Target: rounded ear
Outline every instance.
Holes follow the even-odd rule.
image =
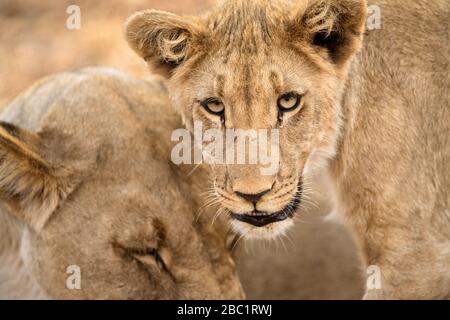
[[[183,17],[167,12],[155,10],[145,10],[136,13],[129,17],[125,24],[125,34],[129,45],[137,54],[147,61],[154,70],[166,76],[170,76],[171,71],[185,61],[199,49],[202,36],[204,33],[203,27],[200,21],[193,17]]]
[[[0,198],[10,213],[36,230],[42,229],[48,219],[59,204],[72,192],[79,181],[73,177],[73,173],[69,169],[62,167],[55,168],[46,161],[40,151],[43,147],[39,136],[8,123],[0,122]]]
[[[329,60],[336,65],[344,65],[360,48],[364,31],[367,14],[367,7],[366,0],[310,0],[304,5],[296,11],[295,17],[289,20],[288,30],[290,31],[294,41],[305,41],[310,45],[326,50]]]

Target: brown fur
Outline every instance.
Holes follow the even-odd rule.
[[[2,115],[2,119],[9,122],[0,124],[0,189],[5,207],[0,213],[1,224],[0,273],[0,298],[119,299],[192,299],[243,298],[242,292],[227,245],[227,229],[219,223],[212,226],[206,214],[195,221],[196,200],[184,196],[199,188],[186,177],[186,169],[170,166],[170,131],[179,126],[177,118],[169,109],[166,91],[159,80],[140,81],[111,70],[86,69],[81,71],[59,75],[40,82],[11,103]],[[66,268],[74,264],[81,268],[81,290],[68,290]],[[151,255],[151,249],[157,249],[166,266],[167,270]]]
[[[366,298],[448,298],[450,285],[450,174],[448,163],[450,152],[449,35],[450,7],[446,0],[404,2],[399,0],[381,0],[374,3],[381,7],[383,28],[368,33],[362,41],[366,15],[366,0],[305,0],[292,2],[260,0],[229,0],[202,18],[179,17],[158,11],[146,11],[135,14],[127,22],[126,33],[130,46],[167,76],[169,92],[187,127],[191,129],[194,121],[203,121],[204,129],[222,126],[218,118],[206,113],[197,102],[209,97],[219,97],[225,106],[225,128],[278,128],[276,102],[281,93],[294,90],[304,94],[302,108],[284,117],[280,135],[282,161],[279,171],[274,177],[260,176],[257,166],[216,166],[213,171],[216,195],[225,212],[243,213],[254,209],[252,204],[237,196],[235,192],[254,194],[272,188],[255,206],[260,211],[275,212],[286,206],[295,194],[298,181],[303,181],[302,204],[308,203],[310,172],[319,168],[329,173],[332,181],[329,192],[335,202],[335,212],[341,214],[354,232],[367,264],[380,266],[382,273],[382,289],[367,292]],[[249,236],[268,237],[280,234],[293,222],[286,220],[260,229],[234,220],[235,228]],[[177,60],[170,59],[172,53],[178,53]]]

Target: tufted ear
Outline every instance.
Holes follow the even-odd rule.
[[[364,31],[367,12],[366,4],[366,0],[311,0],[303,2],[302,6],[296,10],[293,18],[289,20],[288,30],[290,31],[294,41],[301,40],[305,41],[319,50],[324,51],[328,59],[333,63],[337,65],[344,65],[360,48]]]
[[[125,32],[128,43],[133,50],[140,56],[145,59],[154,70],[166,76],[170,76],[171,72],[178,66],[192,56],[200,46],[204,32],[203,27],[200,21],[193,17],[183,17],[167,12],[155,10],[145,10],[136,13],[129,17],[125,25]]]
[[[61,201],[74,189],[77,180],[73,178],[72,172],[63,166],[55,167],[44,159],[42,142],[39,136],[8,123],[0,122],[0,199],[10,213],[36,230],[40,230]]]

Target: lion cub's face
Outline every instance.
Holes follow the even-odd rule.
[[[259,0],[246,1],[234,0],[228,2],[205,18],[185,18],[158,11],[144,11],[130,18],[127,25],[127,34],[130,45],[154,67],[168,76],[169,91],[188,128],[195,132],[196,123],[201,123],[203,132],[211,128],[220,129],[225,141],[228,129],[265,130],[268,137],[266,148],[277,154],[275,170],[263,173],[262,168],[268,166],[260,161],[240,163],[230,162],[212,165],[214,194],[221,207],[232,216],[234,228],[248,236],[261,237],[274,236],[284,231],[292,222],[292,218],[308,197],[308,175],[314,168],[323,167],[327,160],[335,155],[339,136],[342,92],[350,59],[359,47],[365,14],[365,2],[355,0],[335,1],[331,0],[313,1],[301,1],[293,8],[282,2]],[[252,151],[247,148],[240,150],[248,157]],[[224,144],[224,154],[228,147]]]
[[[339,104],[334,102],[334,97],[339,95],[340,84],[335,75],[327,73],[308,61],[307,57],[289,48],[285,48],[280,40],[279,45],[270,46],[263,43],[254,54],[244,54],[239,51],[227,54],[223,48],[201,62],[183,81],[183,86],[171,86],[170,91],[182,108],[187,124],[201,122],[204,134],[208,128],[219,128],[226,140],[226,129],[265,129],[269,138],[274,130],[278,131],[279,142],[273,146],[279,154],[279,162],[267,164],[260,163],[248,164],[229,163],[225,165],[215,164],[212,168],[214,190],[212,193],[223,208],[232,215],[234,228],[250,236],[277,235],[292,223],[292,218],[296,210],[304,204],[303,198],[308,191],[306,184],[308,169],[321,165],[322,158],[333,157],[339,128]],[[261,170],[270,166],[275,170],[267,175]],[[208,108],[221,111],[216,115]],[[204,101],[215,99],[206,105]],[[228,151],[224,147],[223,154]],[[248,148],[246,154],[248,160]]]

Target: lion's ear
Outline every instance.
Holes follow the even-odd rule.
[[[5,122],[0,122],[0,197],[7,210],[20,220],[37,230],[41,229],[57,206],[74,188],[74,180],[70,179],[71,174],[66,169],[53,167],[45,160],[41,151],[43,147],[39,136]]]
[[[161,73],[166,76],[170,76],[171,71],[189,58],[197,49],[204,33],[202,25],[199,21],[192,17],[183,17],[167,12],[155,10],[144,10],[134,14],[129,18],[125,24],[125,32],[128,43],[133,50],[140,56],[146,60],[154,70]]]
[[[290,19],[288,29],[292,34],[292,36],[308,42],[309,44],[321,49],[326,50],[330,61],[337,65],[344,65],[360,48],[365,27],[366,16],[367,16],[366,0],[312,0],[303,3],[307,3],[296,10],[294,18]]]

